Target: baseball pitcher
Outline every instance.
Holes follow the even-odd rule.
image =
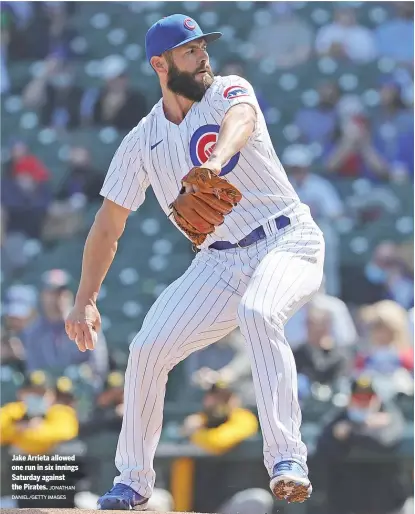
[[[103,203],[96,216],[85,245],[80,283],[74,307],[66,321],[67,333],[81,351],[93,350],[100,324],[100,315],[96,304],[101,285],[113,260],[130,211],[136,211],[144,201],[146,189],[151,185],[161,207],[172,222],[193,244],[196,255],[187,271],[162,292],[147,314],[140,330],[131,344],[124,391],[125,411],[115,459],[119,474],[114,480],[114,487],[99,499],[97,508],[108,510],[145,510],[155,483],[153,462],[162,427],[164,396],[169,371],[191,353],[217,341],[239,326],[244,337],[251,363],[263,439],[264,463],[269,473],[271,490],[277,498],[295,502],[303,502],[312,493],[306,463],[307,451],[300,434],[301,415],[297,395],[297,376],[292,352],[284,336],[284,323],[319,290],[323,274],[324,240],[307,207],[299,201],[275,152],[252,86],[239,76],[213,76],[206,45],[221,37],[221,32],[203,33],[196,21],[184,15],[176,14],[159,20],[148,31],[146,37],[146,56],[160,82],[163,97],[125,138],[114,155],[102,188]]]

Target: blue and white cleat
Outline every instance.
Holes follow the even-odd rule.
[[[119,483],[97,500],[97,510],[128,510],[145,511],[147,507],[149,499],[142,496],[130,487],[124,484]]]
[[[298,502],[303,502],[310,497],[312,491],[312,487],[306,471],[301,464],[301,463],[295,460],[285,460],[276,464],[273,469],[273,475],[270,482],[270,488],[276,498],[282,500],[286,499],[289,503]]]

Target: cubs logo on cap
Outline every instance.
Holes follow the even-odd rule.
[[[190,141],[190,154],[192,162],[194,166],[201,166],[207,161],[212,153],[217,142],[220,126],[211,124],[213,125],[206,125],[201,127],[195,131]],[[240,154],[238,151],[222,168],[221,176],[225,175],[232,171],[238,163]]]
[[[146,34],[145,44],[147,60],[150,62],[152,57],[161,55],[165,52],[179,47],[192,41],[203,38],[208,43],[220,38],[223,33],[217,32],[204,33],[196,21],[187,15],[179,14],[175,14],[163,18],[159,20],[150,27]]]
[[[190,18],[186,18],[184,21],[184,26],[189,30],[195,30],[196,26],[194,21]]]
[[[234,85],[235,86],[230,86],[226,88],[223,94],[224,98],[230,100],[241,97],[248,96],[249,96],[249,92],[247,88],[242,86]]]

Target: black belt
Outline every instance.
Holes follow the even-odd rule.
[[[221,250],[230,249],[238,247],[246,247],[252,245],[258,241],[267,238],[265,230],[263,226],[259,226],[246,236],[237,243],[231,243],[228,241],[217,241],[208,247],[212,249]],[[283,215],[278,217],[271,221],[275,222],[278,230],[280,230],[291,224],[290,223],[290,219],[286,216]]]

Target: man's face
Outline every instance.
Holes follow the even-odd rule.
[[[209,63],[209,57],[206,50],[206,44],[203,39],[194,41],[173,50],[165,55],[168,66],[167,86],[171,91],[192,101],[201,101],[206,91],[211,85],[214,79],[214,75]]]
[[[54,290],[50,289],[46,289],[41,292],[41,303],[44,313],[49,320],[54,321],[63,320],[66,314],[72,303],[73,297],[72,293],[68,290],[64,289],[60,289]]]

